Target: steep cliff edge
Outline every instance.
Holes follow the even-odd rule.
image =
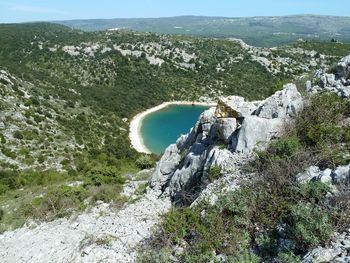
[[[203,113],[189,134],[181,136],[175,144],[169,146],[158,164],[150,183],[152,188],[159,188],[172,197],[175,202],[179,202],[185,195],[198,193],[208,182],[208,172],[216,166],[221,167],[223,173],[229,174],[236,170],[236,165],[248,158],[253,149],[263,149],[272,138],[278,137],[284,124],[303,107],[303,100],[301,95],[294,84],[288,84],[272,96],[263,101],[247,102],[242,97],[232,96],[220,100],[216,108],[211,108]]]

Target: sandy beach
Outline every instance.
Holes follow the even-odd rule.
[[[141,153],[145,153],[150,154],[151,152],[144,144],[142,136],[140,131],[143,119],[149,114],[160,110],[170,105],[185,105],[206,106],[216,106],[217,103],[201,102],[178,101],[177,101],[174,101],[170,102],[165,102],[159,105],[142,112],[133,117],[133,118],[130,123],[129,139],[130,137],[132,147]]]

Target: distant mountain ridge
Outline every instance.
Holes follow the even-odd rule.
[[[187,35],[220,38],[228,38],[232,37],[242,39],[249,44],[257,46],[263,46],[268,47],[281,45],[292,42],[300,38],[307,39],[329,40],[333,38],[342,41],[350,41],[350,17],[327,16],[315,15],[293,15],[291,16],[246,17],[216,17],[194,16],[183,16],[163,18],[99,19],[56,21],[55,22],[69,27],[86,31],[96,31],[112,29],[116,28],[146,32]]]

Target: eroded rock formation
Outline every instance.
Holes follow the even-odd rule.
[[[301,95],[294,84],[287,84],[279,91],[264,101],[252,102],[247,102],[241,97],[234,96],[219,100],[216,108],[212,108],[204,112],[200,117],[194,128],[192,128],[189,134],[181,136],[176,143],[168,147],[158,164],[150,183],[153,188],[161,188],[165,194],[170,194],[174,201],[179,201],[184,193],[192,192],[195,189],[200,189],[204,187],[207,182],[208,172],[215,166],[220,166],[224,172],[232,172],[235,168],[235,162],[229,163],[225,161],[237,155],[246,155],[252,152],[256,148],[264,148],[271,139],[279,136],[286,120],[295,115],[297,111],[301,110],[303,106],[303,101]]]

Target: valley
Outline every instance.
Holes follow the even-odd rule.
[[[307,38],[314,24],[303,16],[297,18],[310,23],[310,27],[297,34],[295,28],[290,29],[291,38],[266,38],[253,30],[246,36],[225,33],[221,36],[214,34],[218,23],[232,33],[231,26],[242,19],[188,18],[193,31],[206,20],[206,32],[169,34],[175,20],[165,26],[158,20],[79,21],[56,23],[0,24],[0,256],[7,262],[217,262],[346,262],[349,258],[349,154],[350,43],[346,42],[347,19],[343,18],[331,23],[321,17],[314,18],[315,23],[322,18],[321,31],[328,25],[330,29],[316,39]],[[270,17],[265,19],[243,20],[254,29],[267,26],[274,20],[277,31],[279,26],[288,27],[292,22]],[[174,135],[165,143],[157,138],[168,132],[159,126],[167,123],[185,127],[180,131],[170,128]],[[332,41],[328,38],[341,31],[344,35],[343,41]],[[142,121],[149,121],[148,131],[142,131]],[[142,140],[153,136],[153,147]],[[122,29],[109,30],[111,25]],[[177,25],[176,32],[185,25]]]

